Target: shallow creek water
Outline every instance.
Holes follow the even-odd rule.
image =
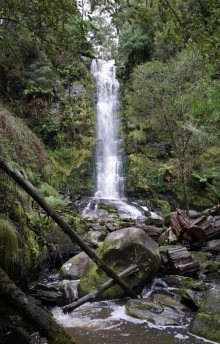
[[[134,318],[126,314],[125,307],[126,299],[121,300],[93,302],[89,302],[81,306],[72,312],[65,314],[63,312],[59,307],[54,308],[52,311],[54,318],[70,332],[82,344],[92,343],[99,344],[156,344],[160,343],[169,344],[177,343],[198,344],[205,343],[205,340],[191,335],[187,333],[187,326],[180,326],[158,327],[146,321]],[[143,290],[142,297],[148,297],[153,289],[153,285],[148,288]],[[72,292],[74,295],[77,291],[77,281],[72,281],[71,283]],[[49,284],[56,286],[57,281]],[[63,281],[62,283],[66,283],[68,281]]]
[[[54,316],[58,322],[68,329],[81,344],[93,343],[100,344],[145,344],[143,343],[154,344],[163,343],[167,344],[178,343],[199,344],[204,343],[204,340],[193,336],[187,333],[187,328],[182,326],[176,327],[157,327],[145,321],[128,316],[125,312],[125,301],[121,300],[113,301],[91,302],[84,305],[69,314],[64,314],[59,308],[55,308],[53,311]]]

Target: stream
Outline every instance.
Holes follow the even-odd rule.
[[[97,207],[100,200],[108,200],[108,206],[115,207],[120,218],[127,217],[135,219],[143,215],[143,210],[147,210],[129,202],[125,202],[124,195],[124,182],[122,164],[122,158],[120,154],[121,144],[118,133],[120,124],[119,115],[120,105],[118,99],[118,94],[119,84],[116,78],[116,68],[113,61],[93,60],[91,68],[91,72],[96,80],[97,90],[97,104],[96,108],[97,118],[97,137],[96,162],[96,171],[97,185],[95,197],[88,199],[81,214],[92,222],[97,214]],[[204,340],[188,334],[187,331],[188,326],[155,326],[151,323],[127,315],[125,311],[125,304],[126,300],[115,300],[111,301],[88,302],[70,313],[66,314],[58,307],[53,308],[52,312],[57,322],[67,328],[80,343],[113,344],[119,343],[124,344],[163,343],[167,344],[178,343],[182,343],[197,344],[204,343]],[[72,294],[76,296],[77,288],[77,283],[72,281],[71,284]],[[144,295],[142,291],[142,297],[149,297],[154,285],[151,285]],[[50,285],[55,286],[61,282],[53,281]],[[71,282],[61,281],[64,285]],[[192,318],[194,314],[188,315]]]
[[[63,314],[58,307],[52,312],[58,322],[68,329],[79,342],[83,344],[91,343],[102,344],[118,343],[125,344],[139,344],[148,343],[152,344],[161,343],[169,344],[174,343],[182,343],[197,344],[204,343],[204,340],[195,337],[188,334],[185,327],[157,327],[145,321],[133,318],[127,315],[126,316],[124,302],[122,301],[104,301],[100,302],[88,303],[69,314]]]
[[[108,223],[108,230],[113,231],[117,230],[117,222],[119,218],[124,220],[123,226],[130,227],[136,225],[135,220],[148,216],[153,216],[156,221],[161,221],[162,219],[137,202],[126,200],[124,193],[123,161],[121,151],[121,141],[119,137],[120,118],[119,114],[120,108],[118,97],[119,84],[116,78],[116,69],[114,60],[106,61],[94,59],[92,63],[91,72],[95,79],[97,87],[96,96],[97,102],[96,106],[97,122],[96,130],[97,134],[96,161],[96,191],[94,197],[79,201],[80,208],[78,211],[90,225],[90,234],[94,231],[107,231],[103,224]],[[88,302],[71,312],[66,314],[58,306],[51,309],[55,320],[62,325],[82,344],[92,343],[101,344],[126,344],[163,343],[167,344],[178,343],[199,344],[206,340],[191,335],[187,333],[188,325],[195,314],[190,310],[186,311],[182,322],[178,322],[175,315],[171,324],[179,324],[175,326],[156,326],[154,321],[150,322],[126,315],[126,299],[108,301]],[[77,281],[58,281],[58,275],[50,280],[49,286],[53,286],[59,289],[60,284],[65,291],[66,295],[70,302],[77,298]],[[142,300],[152,296],[157,287],[155,281],[143,289],[141,296]],[[159,280],[160,287],[159,292],[166,295],[169,288],[163,280]],[[95,243],[96,248],[101,244],[102,240]],[[172,312],[175,306],[169,305]],[[157,309],[155,313],[162,313]]]
[[[208,341],[191,335],[187,333],[187,326],[156,326],[144,320],[137,319],[126,314],[125,308],[125,304],[128,298],[110,301],[88,302],[75,310],[69,313],[64,314],[62,310],[58,307],[52,308],[52,313],[57,322],[64,326],[81,344],[93,343],[100,344],[134,344],[142,344],[146,343],[151,344],[156,344],[161,343],[168,344],[177,343],[200,344]],[[142,297],[149,297],[154,287],[154,282],[142,291]],[[78,281],[62,281],[62,284],[68,283],[71,284],[72,293],[76,295]],[[57,287],[61,282],[56,280],[48,284],[48,285]],[[192,318],[194,314],[193,313],[188,316]]]

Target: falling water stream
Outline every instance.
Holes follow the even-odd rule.
[[[57,321],[67,328],[82,344],[92,343],[99,344],[145,344],[143,343],[154,344],[163,343],[168,344],[177,343],[200,344],[205,342],[203,340],[192,336],[187,333],[187,327],[182,326],[174,327],[157,327],[143,320],[136,319],[127,315],[125,311],[125,300],[117,300],[115,301],[89,302],[68,314],[64,314],[59,308],[54,309],[53,313]],[[118,94],[119,84],[115,76],[116,68],[114,64],[114,60],[106,61],[95,59],[92,63],[91,71],[96,80],[97,88],[97,140],[98,138],[96,158],[97,190],[94,197],[87,205],[84,215],[88,214],[91,202],[98,202],[102,199],[109,199],[117,204],[119,214],[137,218],[143,213],[133,205],[126,203],[124,199],[124,181],[122,172],[122,159],[120,155],[120,147],[121,143],[118,137],[119,126],[120,122],[118,114],[120,106],[119,107]]]
[[[121,217],[127,217],[136,218],[144,214],[137,206],[126,201],[124,195],[124,185],[123,168],[121,152],[121,140],[119,136],[120,116],[119,118],[120,104],[118,97],[119,83],[116,77],[116,68],[114,59],[108,61],[97,59],[93,59],[91,67],[91,72],[96,81],[96,93],[97,97],[96,110],[97,123],[96,128],[97,136],[96,159],[96,191],[94,197],[87,205],[82,214],[84,216],[91,212],[91,205],[94,205],[94,199],[96,204],[97,205],[100,200],[105,199],[110,200],[116,207]]]
[[[97,159],[96,167],[97,179],[97,191],[95,196],[104,199],[120,199],[123,195],[122,159],[119,153],[120,147],[120,140],[118,139],[119,119],[118,115],[119,109],[118,93],[119,83],[115,77],[116,69],[114,64],[114,60],[107,61],[96,59],[94,59],[92,63],[91,70],[92,75],[95,76],[97,88],[97,107],[96,111],[97,115],[97,151],[96,155]]]

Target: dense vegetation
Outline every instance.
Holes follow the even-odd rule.
[[[158,196],[164,200],[170,192],[177,195],[176,204],[186,207],[190,205],[199,209],[210,206],[219,201],[220,185],[219,163],[220,159],[218,143],[219,137],[220,104],[219,99],[219,43],[220,35],[218,14],[220,10],[217,1],[149,1],[147,5],[140,1],[132,7],[132,1],[129,10],[131,14],[130,21],[122,24],[119,39],[118,63],[119,67],[118,76],[124,80],[122,91],[123,111],[124,115],[122,133],[124,139],[127,159],[127,191],[136,194],[142,195],[149,192]]]
[[[177,1],[120,1],[92,1],[92,17],[86,13],[83,3],[71,1],[53,1],[7,0],[0,8],[0,150],[3,157],[39,190],[41,194],[78,230],[83,230],[80,218],[72,213],[67,191],[73,195],[82,194],[92,195],[94,191],[93,160],[95,142],[94,83],[90,74],[90,64],[92,56],[116,57],[121,84],[122,116],[121,134],[124,140],[126,187],[127,194],[151,200],[153,205],[166,210],[165,199],[174,200],[172,204],[202,208],[215,205],[219,200],[220,179],[219,166],[220,161],[219,140],[220,103],[219,98],[219,44],[220,38],[218,2],[213,0]],[[4,174],[0,171],[0,245],[1,249],[0,263],[16,280],[25,275],[34,278],[39,271],[53,256],[54,262],[60,254],[61,241],[65,247],[71,246],[56,227],[31,199]],[[100,16],[102,12],[110,14],[111,22]],[[15,269],[18,276],[14,277]],[[11,249],[13,254],[8,256]]]
[[[0,6],[0,155],[27,180],[31,182],[48,203],[83,237],[86,233],[86,227],[82,219],[72,211],[71,198],[80,194],[93,195],[95,190],[94,175],[95,130],[94,81],[90,74],[90,64],[93,57],[115,58],[118,66],[118,77],[121,83],[122,120],[121,133],[124,145],[126,192],[129,196],[140,198],[155,208],[159,208],[165,213],[178,206],[202,209],[213,206],[220,202],[220,150],[219,146],[220,104],[220,61],[220,9],[218,0],[93,0],[89,11],[84,1],[70,0],[5,0]],[[27,290],[27,282],[36,278],[48,268],[59,266],[76,252],[76,248],[48,216],[10,177],[0,170],[0,265],[23,290]],[[102,13],[108,14],[109,18],[102,17]]]
[[[0,151],[2,156],[27,179],[35,186],[42,196],[76,228],[81,227],[79,217],[73,216],[69,199],[65,193],[67,189],[74,193],[94,191],[91,163],[95,144],[95,125],[93,91],[94,86],[90,73],[91,47],[86,37],[88,24],[83,19],[74,1],[55,2],[29,1],[30,0],[18,1],[8,0],[0,8],[0,128],[1,132],[0,143]],[[60,232],[55,225],[24,192],[17,186],[2,172],[0,178],[0,193],[1,197],[0,214],[0,265],[17,281],[22,280],[23,276],[33,279],[50,261],[54,262],[62,258],[61,251],[68,254],[73,252],[72,244]]]

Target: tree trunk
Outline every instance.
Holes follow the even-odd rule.
[[[6,163],[2,157],[0,157],[0,168],[3,170],[13,179],[33,198],[47,213],[60,227],[70,238],[74,244],[77,243],[81,248],[100,268],[111,278],[132,298],[136,298],[137,296],[116,273],[95,254],[73,230],[58,214],[40,195],[36,190],[31,183],[25,180],[21,174],[17,172],[13,169]]]
[[[205,232],[202,227],[197,225],[197,222],[193,223],[190,223],[190,221],[185,211],[183,210],[177,209],[177,216],[172,216],[171,221],[171,226],[172,230],[177,237],[179,241],[180,241],[187,246],[189,246],[195,248],[200,248],[205,244],[206,236]]]
[[[167,254],[169,264],[171,268],[172,273],[182,275],[188,275],[186,276],[192,275],[198,272],[199,270],[200,265],[198,261],[192,259],[191,255],[185,247],[181,248],[174,248],[168,249]]]
[[[68,312],[73,310],[77,308],[83,304],[89,301],[94,299],[97,296],[101,294],[106,290],[115,285],[114,279],[113,281],[112,279],[108,281],[99,286],[97,289],[92,292],[68,305],[61,307],[61,308],[64,312]],[[138,265],[134,265],[123,271],[124,272],[119,273],[119,277],[124,278],[138,271],[137,266]]]
[[[31,297],[28,297],[17,287],[15,285],[9,278],[0,266],[0,295],[3,299],[11,304],[25,319],[34,324],[37,325],[41,333],[46,336],[50,344],[77,344],[78,342],[61,326],[54,320],[50,314],[36,304],[36,300]]]

